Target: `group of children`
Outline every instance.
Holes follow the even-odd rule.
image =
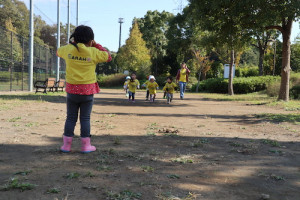
[[[140,84],[138,80],[136,78],[136,74],[132,72],[131,76],[127,76],[124,85],[124,89],[126,93],[126,97],[128,97],[128,101],[135,102],[135,95],[136,89],[140,89]],[[145,88],[146,88],[147,93],[146,94],[146,101],[148,101],[150,96],[150,102],[154,102],[156,97],[157,90],[159,89],[159,85],[158,85],[154,76],[153,75],[149,75],[147,81],[141,86]],[[171,77],[167,77],[167,81],[164,87],[163,86],[164,96],[163,98],[167,98],[167,102],[168,104],[172,102],[173,96],[174,91],[177,90],[177,85],[173,82],[173,78],[170,76]]]

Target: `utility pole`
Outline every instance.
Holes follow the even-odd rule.
[[[124,23],[124,18],[119,18],[118,24],[119,23],[120,23],[120,27],[119,40],[119,50],[121,46],[121,37],[122,27],[122,23]]]
[[[67,30],[67,43],[69,43],[70,35],[70,0],[68,0],[68,7],[67,22],[68,25]]]
[[[30,31],[29,38],[29,62],[28,73],[29,77],[28,82],[28,91],[33,91],[33,59],[34,53],[33,55],[34,47],[34,17],[33,19],[34,12],[33,8],[34,0],[30,0],[30,20],[29,33]]]
[[[79,0],[77,0],[77,8],[76,21],[76,27],[79,26]]]
[[[60,0],[57,0],[57,51],[60,46]],[[58,81],[60,77],[60,71],[59,73],[60,65],[60,59],[57,55],[56,71],[56,80]]]

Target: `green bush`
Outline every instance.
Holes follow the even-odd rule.
[[[268,84],[266,90],[267,95],[271,97],[275,97],[278,96],[280,88],[280,81],[276,81],[278,82],[273,82]]]
[[[237,78],[233,78],[233,88],[235,93],[238,94],[243,94],[255,92],[259,91],[264,90],[266,89],[268,84],[272,82],[275,82],[279,80],[279,77],[269,76],[260,76],[258,77]],[[214,93],[227,93],[228,91],[228,79],[218,78],[214,79],[210,79],[200,82],[199,89],[199,91],[204,91]],[[192,91],[195,91],[197,85],[195,83],[192,88]]]
[[[300,97],[300,73],[291,73],[290,80],[290,98],[293,99],[299,99]],[[278,96],[280,88],[280,78],[277,82],[273,82],[268,84],[267,87],[266,91],[267,95],[271,97],[275,97]]]
[[[194,86],[192,85],[196,85],[198,81],[196,77],[193,77],[189,76],[189,83],[188,81],[186,88],[188,89],[190,89]],[[174,80],[175,82],[175,79]]]
[[[99,86],[102,87],[115,87],[120,86],[118,87],[123,87],[123,85],[125,81],[126,75],[122,74],[113,74],[111,75],[98,75],[97,77]]]
[[[293,86],[294,85],[300,85],[300,73],[291,73],[290,80]]]
[[[237,67],[235,73],[236,77],[244,77],[257,76],[259,75],[259,71],[257,66],[243,66],[241,67]]]
[[[290,90],[290,97],[294,99],[300,99],[300,85],[297,85],[293,86]]]

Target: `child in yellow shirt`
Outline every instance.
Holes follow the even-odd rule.
[[[128,83],[128,87],[129,91],[128,94],[129,92],[129,97],[128,101],[132,101],[134,104],[135,100],[135,95],[136,89],[139,89],[140,88],[140,84],[138,80],[136,79],[136,75],[137,74],[133,73],[131,74],[131,78],[129,82]]]
[[[160,88],[159,87],[157,83],[155,81],[155,77],[153,76],[149,76],[149,81],[148,86],[150,97],[150,102],[154,102],[156,95],[156,90]]]
[[[94,41],[94,32],[90,27],[82,25],[77,27],[76,28],[70,38],[69,44],[61,47],[57,50],[57,55],[65,60],[66,64],[66,89],[67,95],[66,99],[67,107],[67,117],[65,123],[63,139],[63,145],[60,149],[61,151],[66,153],[71,151],[72,140],[74,135],[74,130],[79,116],[81,128],[80,134],[81,138],[81,153],[88,153],[96,151],[96,147],[91,145],[91,136],[90,132],[91,127],[90,120],[94,99],[94,94],[99,93],[100,89],[98,85],[95,73],[96,66],[98,63],[109,62],[112,60],[109,52],[99,44]]]
[[[173,78],[171,76],[167,78],[167,82],[164,87],[163,89],[166,93],[167,99],[167,104],[168,104],[172,101],[173,97],[173,94],[176,89],[177,89],[177,85],[173,82]]]

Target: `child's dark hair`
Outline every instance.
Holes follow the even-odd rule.
[[[94,40],[94,34],[92,28],[88,26],[81,25],[77,27],[76,27],[74,31],[70,37],[69,42],[69,43],[73,45],[79,50],[77,44],[77,43],[81,43],[86,44],[90,42],[92,40]],[[74,42],[71,42],[71,40],[73,37]]]
[[[130,77],[130,81],[133,82],[135,80],[132,79],[132,75],[136,75],[136,72],[132,72]]]
[[[169,79],[172,81],[173,81],[173,77],[172,76],[170,76],[168,77],[166,78]]]

